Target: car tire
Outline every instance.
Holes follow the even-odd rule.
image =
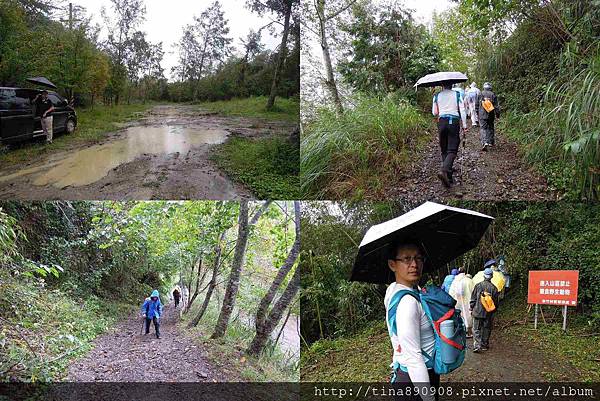
[[[72,119],[67,119],[67,121],[65,125],[65,133],[68,134],[72,134],[75,130],[76,124],[75,126],[75,121]]]

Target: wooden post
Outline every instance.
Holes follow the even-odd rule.
[[[536,329],[537,331],[538,315],[538,304],[535,304],[534,315],[534,329]]]
[[[564,305],[563,314],[563,331],[566,331],[566,327],[567,313],[567,305]]]

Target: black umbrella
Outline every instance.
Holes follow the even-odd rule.
[[[56,89],[57,87],[45,77],[31,77],[33,78],[28,78],[26,79],[27,81],[38,85]]]
[[[371,227],[367,232],[360,244],[358,254],[355,260],[350,280],[355,281],[383,284],[392,283],[395,279],[393,272],[389,269],[387,260],[391,245],[397,241],[405,241],[416,242],[421,245],[425,253],[425,262],[424,271],[430,271],[436,269],[453,260],[477,245],[493,218],[483,214],[469,210],[451,207],[431,202],[426,203],[399,217]]]
[[[453,84],[462,82],[466,82],[468,79],[466,75],[460,72],[438,72],[436,73],[432,73],[420,78],[414,86],[415,87],[431,87],[440,86],[445,83],[448,84]]]

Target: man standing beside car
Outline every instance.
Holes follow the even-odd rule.
[[[51,144],[53,139],[53,118],[51,114],[54,110],[54,106],[48,97],[48,92],[45,90],[38,94],[34,100],[36,108],[36,116],[40,117],[41,121],[42,130],[46,136],[46,143]]]

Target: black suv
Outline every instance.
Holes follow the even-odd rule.
[[[5,87],[0,87],[0,141],[4,143],[23,141],[43,134],[41,126],[40,117],[34,116],[33,106],[33,100],[42,90]],[[65,132],[69,134],[73,132],[77,124],[77,117],[74,109],[68,105],[67,101],[55,92],[48,90],[48,97],[53,104],[55,109],[52,113],[53,119],[53,133]]]

